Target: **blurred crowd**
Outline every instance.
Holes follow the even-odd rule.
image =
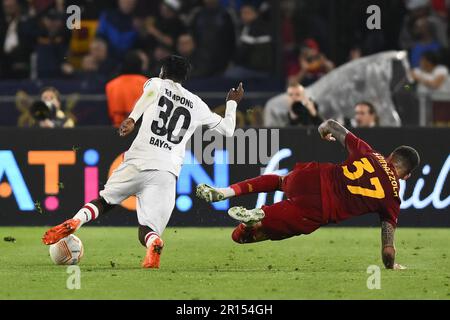
[[[281,72],[289,81],[309,85],[338,65],[350,60],[381,51],[393,49],[404,49],[409,51],[412,68],[420,67],[421,55],[428,51],[436,52],[444,65],[449,63],[448,52],[449,33],[448,18],[449,0],[379,0],[371,1],[281,0],[279,11],[274,12],[269,0],[95,0],[2,0],[0,11],[0,78],[7,79],[28,78],[95,77],[109,79],[119,72],[128,51],[138,51],[143,61],[143,73],[154,75],[158,73],[158,60],[167,55],[173,53],[188,57],[194,67],[192,77],[224,76],[234,78],[265,78],[274,75],[279,60]],[[365,9],[371,4],[379,5],[382,13],[382,30],[369,30],[366,26],[367,15]],[[71,30],[67,25],[67,7],[74,4],[81,8],[81,22],[80,29]],[[339,23],[329,21],[332,16]],[[280,60],[275,54],[283,55]]]
[[[174,53],[188,58],[193,66],[191,78],[223,77],[238,80],[276,78],[285,80],[293,107],[281,109],[284,125],[316,125],[320,119],[320,109],[307,101],[307,97],[297,98],[302,101],[300,106],[289,92],[298,90],[313,83],[341,64],[375,53],[388,50],[408,50],[411,69],[408,76],[417,84],[418,91],[427,92],[439,91],[450,92],[449,61],[449,31],[448,16],[450,8],[450,0],[280,0],[275,7],[273,1],[264,0],[10,0],[1,0],[0,17],[0,79],[77,79],[107,83],[106,92],[110,100],[119,101],[114,92],[125,84],[145,82],[146,77],[155,76],[159,73],[158,61],[168,55]],[[381,30],[369,30],[366,25],[367,18],[366,7],[375,4],[381,8]],[[71,29],[66,10],[71,4],[81,7],[81,24],[79,29]],[[122,106],[109,106],[111,120],[115,125],[128,111]],[[117,76],[130,74],[137,76],[113,82]],[[362,103],[370,109],[376,110],[369,100]],[[132,101],[131,96],[122,101]],[[273,121],[268,117],[267,124]]]
[[[133,0],[101,1],[87,0],[76,1],[54,0],[2,0],[2,7],[0,13],[0,30],[1,56],[0,77],[4,79],[31,78],[79,78],[94,77],[98,80],[107,80],[119,72],[127,54],[133,51],[139,54],[143,62],[143,74],[158,74],[159,70],[158,61],[169,54],[174,53],[187,57],[194,67],[191,77],[208,77],[222,75],[239,78],[267,76],[273,72],[273,45],[267,3],[262,0],[238,1],[209,0],[199,1],[164,0],[145,1]],[[81,29],[71,30],[66,24],[68,16],[65,9],[73,3],[81,8]]]

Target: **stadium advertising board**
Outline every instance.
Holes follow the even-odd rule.
[[[120,138],[113,129],[88,128],[68,130],[46,130],[1,128],[0,133],[0,225],[52,225],[72,216],[84,203],[96,198],[111,172],[121,163],[123,154],[134,137]],[[338,145],[320,140],[315,129],[238,129],[234,138],[213,143],[213,139],[200,132],[196,145],[194,136],[186,153],[185,164],[178,179],[176,205],[170,226],[208,226],[235,225],[225,213],[229,207],[235,205],[253,207],[280,201],[283,193],[251,195],[210,205],[195,199],[195,187],[199,182],[223,186],[258,175],[271,172],[286,173],[297,161],[323,161],[338,162],[345,159],[345,150]],[[415,146],[422,155],[422,164],[410,180],[401,183],[402,211],[399,221],[399,226],[419,226],[450,227],[450,190],[447,178],[450,166],[450,152],[449,129],[384,129],[354,131],[381,153],[386,154],[398,145],[407,144]],[[134,198],[129,198],[110,213],[95,221],[93,225],[137,225]],[[344,225],[377,225],[378,219],[374,214],[347,221]]]

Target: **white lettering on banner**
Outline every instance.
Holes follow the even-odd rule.
[[[267,167],[263,170],[262,174],[273,174],[284,175],[288,173],[288,169],[279,169],[279,162],[284,159],[288,158],[292,155],[292,151],[287,148],[283,148],[285,149],[280,150],[276,153],[273,156],[269,161]],[[266,203],[267,193],[259,193],[256,205],[256,208],[259,208]],[[280,191],[275,191],[273,203],[281,202],[284,193]]]
[[[407,183],[401,179],[400,184],[400,197],[402,200],[401,209],[406,209],[411,207],[411,206],[417,209],[421,209],[426,207],[431,204],[432,204],[435,209],[444,209],[449,206],[450,202],[450,196],[448,196],[444,199],[441,200],[441,194],[447,178],[449,172],[450,166],[450,155],[449,155],[440,171],[435,183],[434,188],[432,192],[429,196],[422,200],[421,201],[419,197],[423,187],[425,183],[423,178],[419,178],[416,183],[413,190],[411,197],[408,199],[404,199],[404,194],[406,187]],[[431,168],[429,165],[425,165],[422,170],[422,175],[427,175],[431,172]]]

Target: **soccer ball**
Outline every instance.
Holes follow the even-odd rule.
[[[52,260],[55,264],[62,265],[71,265],[78,264],[84,253],[83,245],[80,239],[74,235],[70,235],[51,245],[49,249],[50,256]]]

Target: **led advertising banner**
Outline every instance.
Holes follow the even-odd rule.
[[[0,225],[53,225],[73,216],[84,203],[96,198],[111,172],[122,162],[123,152],[127,150],[134,137],[120,138],[113,128],[56,129],[52,130],[0,128]],[[217,186],[226,186],[232,183],[266,173],[286,174],[296,163],[308,161],[339,162],[345,160],[346,152],[338,143],[329,143],[320,139],[316,129],[237,129],[234,138],[225,139],[208,131],[198,131],[188,143],[184,165],[177,182],[176,206],[169,226],[222,226],[235,224],[225,213],[230,206],[241,205],[251,208],[280,201],[284,193],[250,195],[209,205],[195,198],[195,186],[199,183],[206,183]],[[447,177],[450,166],[450,129],[412,129],[384,128],[353,131],[383,154],[389,154],[396,146],[405,144],[413,146],[421,153],[422,163],[409,181],[401,183],[402,212],[399,218],[399,226],[417,226],[450,227],[450,189]],[[135,211],[135,200],[132,196],[115,209],[92,223],[96,225],[138,225]],[[374,214],[346,221],[343,225],[378,225],[378,217]]]

